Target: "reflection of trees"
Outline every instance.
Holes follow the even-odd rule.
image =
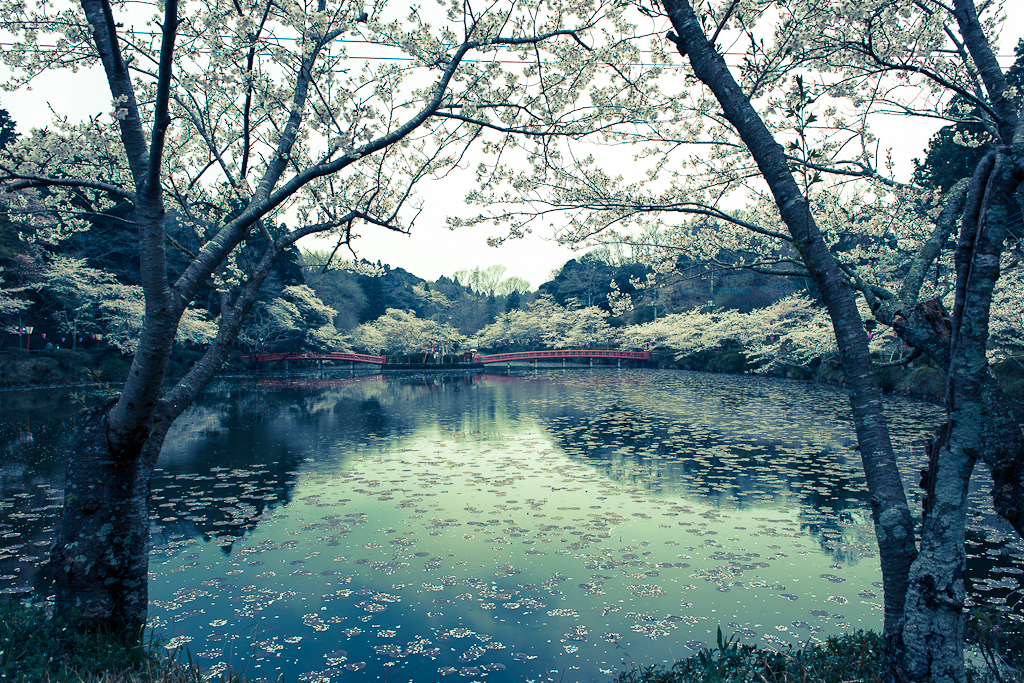
[[[596,415],[565,414],[552,416],[547,427],[558,445],[572,457],[591,466],[610,479],[658,493],[673,493],[739,509],[776,503],[781,496],[799,500],[800,529],[817,540],[823,551],[844,562],[858,555],[847,548],[848,541],[861,542],[845,537],[857,511],[866,510],[867,496],[860,470],[841,455],[829,450],[810,451],[787,444],[772,444],[768,438],[759,443],[744,443],[720,430],[683,424],[638,412],[620,402]]]
[[[542,399],[547,428],[565,453],[596,468],[609,478],[653,491],[700,498],[710,503],[739,508],[777,506],[780,495],[795,500],[799,529],[815,538],[824,551],[842,561],[861,554],[871,541],[855,535],[868,503],[852,431],[848,404],[840,391],[811,384],[700,373],[654,373],[626,372],[568,376],[563,384],[550,383]],[[935,407],[896,402],[886,408],[897,428],[892,434],[897,444],[909,444],[931,429],[928,416]],[[799,531],[791,526],[787,533]]]
[[[0,580],[0,591],[11,592],[32,589],[40,596],[48,593],[52,577],[48,563],[48,548],[53,542],[55,525],[59,524],[66,462],[77,415],[83,406],[60,392],[34,390],[3,393],[3,414],[0,420],[0,576],[14,578]],[[88,404],[100,403],[104,398],[96,393],[82,398]]]
[[[153,505],[151,515],[165,537],[198,535],[218,543],[229,553],[233,542],[255,528],[264,513],[291,501],[300,471],[314,460],[317,473],[344,468],[350,457],[359,457],[347,445],[360,443],[359,456],[384,447],[382,442],[411,433],[424,412],[406,404],[429,399],[436,393],[456,391],[472,381],[470,377],[361,375],[336,378],[298,377],[219,382],[210,386],[199,402],[179,418],[168,437],[151,486]]]
[[[669,422],[636,411],[619,403],[597,415],[583,417],[571,414],[553,417],[548,424],[549,431],[564,450],[616,481],[626,481],[651,491],[679,492],[684,495],[724,501],[741,508],[760,501],[772,500],[783,494],[798,495],[808,506],[829,507],[838,512],[861,503],[865,496],[859,472],[842,457],[830,451],[796,452],[784,445],[767,443],[745,444],[717,430]]]
[[[259,517],[292,500],[300,471],[307,467],[322,475],[346,467],[350,459],[401,448],[401,440],[434,428],[443,433],[480,436],[513,434],[519,421],[542,422],[559,448],[609,479],[652,491],[702,499],[709,503],[744,508],[776,506],[783,495],[798,503],[786,517],[799,516],[787,529],[768,521],[781,533],[808,533],[839,560],[862,540],[849,537],[854,520],[867,507],[855,454],[843,447],[843,433],[820,435],[808,414],[825,424],[838,420],[832,401],[805,384],[774,388],[771,382],[676,373],[574,371],[545,376],[409,374],[266,377],[224,380],[211,385],[200,400],[182,416],[169,437],[152,484],[154,524],[163,536],[200,536],[226,547],[256,527]],[[20,554],[46,557],[29,544],[51,540],[59,509],[31,511],[58,505],[76,406],[68,398],[43,404],[5,393],[5,421],[0,423],[0,492],[13,506],[3,511],[3,523],[17,525],[22,538],[0,539],[0,575],[19,574],[16,580],[1,585],[27,585],[29,567],[18,563]],[[671,393],[680,394],[678,376],[696,398],[670,404]],[[783,414],[754,419],[764,406],[786,406]],[[812,411],[800,406],[792,393],[807,391]],[[909,418],[903,418],[906,435],[921,429]],[[17,544],[27,546],[6,556],[1,549]],[[31,581],[47,581],[46,574],[35,572]],[[34,437],[29,442],[23,438],[29,423]],[[27,516],[8,519],[16,511]]]

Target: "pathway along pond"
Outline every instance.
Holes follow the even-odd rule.
[[[643,370],[524,370],[506,375],[227,378],[219,381],[174,425],[152,484],[151,627],[172,647],[186,644],[193,658],[215,673],[231,665],[270,681],[404,680],[569,681],[606,680],[625,660],[645,664],[673,661],[714,642],[717,627],[747,642],[779,647],[882,624],[878,560],[845,393],[833,388],[768,379]],[[50,581],[45,561],[59,517],[66,454],[76,409],[71,399],[38,391],[1,394],[0,592],[16,594],[29,586],[38,600],[46,597]],[[989,514],[984,477],[978,477],[969,544],[973,600],[1020,613],[1018,582],[1024,546]],[[923,443],[942,417],[932,405],[894,398],[889,406],[894,441],[906,470],[908,493],[916,498]]]

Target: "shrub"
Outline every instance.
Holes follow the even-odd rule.
[[[90,356],[86,353],[69,349],[62,348],[43,351],[44,355],[50,356],[57,362],[59,367],[67,373],[69,377],[78,378],[84,371],[82,368],[89,362]]]
[[[741,351],[733,350],[717,353],[717,358],[713,358],[712,361],[716,371],[733,374],[741,374],[749,371],[751,367],[745,355]]]
[[[917,368],[906,377],[898,386],[898,390],[905,393],[941,399],[945,396],[946,386],[946,375],[938,370],[929,366],[922,366]]]
[[[876,633],[863,631],[830,638],[822,645],[809,644],[803,648],[765,649],[724,639],[719,627],[716,647],[702,651],[686,660],[680,660],[667,669],[662,666],[639,667],[620,673],[615,683],[745,683],[749,682],[782,683],[837,683],[854,680],[869,683],[881,680],[881,639]]]
[[[825,359],[818,367],[815,372],[815,379],[822,382],[833,383],[840,383],[844,381],[844,374],[839,362],[833,359]]]
[[[145,643],[130,643],[112,634],[79,634],[52,622],[46,610],[38,606],[23,604],[17,600],[0,601],[0,680],[22,683],[200,683],[207,681],[190,661],[184,665],[178,660],[176,652],[168,653],[159,642],[151,638]],[[243,683],[243,676],[229,672],[214,678],[216,682]]]
[[[1006,359],[993,365],[992,369],[993,373],[1002,386],[1019,416],[1024,420],[1024,358],[1015,357]]]
[[[130,370],[130,363],[121,356],[108,355],[101,360],[97,373],[98,377],[101,381],[108,382],[115,382],[124,381],[127,377]]]

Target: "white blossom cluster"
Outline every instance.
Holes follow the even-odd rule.
[[[513,310],[498,316],[495,322],[485,327],[470,340],[471,345],[480,348],[487,348],[501,345],[514,344],[552,348],[582,348],[609,343],[616,337],[617,331],[607,324],[607,313],[595,306],[572,309],[561,306],[548,296],[541,296],[524,310]]]
[[[327,352],[350,350],[345,337],[338,332],[334,325],[336,311],[322,302],[307,285],[286,286],[279,295],[268,303],[257,306],[250,319],[239,335],[239,341],[256,353],[287,339],[294,340],[289,349]]]
[[[813,360],[835,357],[836,347],[830,320],[825,312],[805,296],[792,295],[765,308],[743,313],[733,310],[712,311],[702,308],[667,316],[645,324],[622,328],[621,335],[624,344],[631,347],[671,350],[679,359],[703,351],[740,347],[759,372],[767,372],[782,366],[808,367]]]
[[[427,353],[460,348],[466,337],[449,324],[416,317],[415,312],[389,308],[384,315],[371,322],[359,326],[353,333],[353,346],[371,353]]]

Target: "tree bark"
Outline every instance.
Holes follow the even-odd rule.
[[[149,482],[166,430],[155,431],[143,447],[134,452],[114,454],[107,441],[108,418],[112,403],[85,411],[78,426],[68,467],[61,531],[50,555],[55,577],[56,618],[73,628],[82,631],[102,631],[135,640],[142,636],[148,605],[149,511]]]
[[[989,155],[976,169],[965,208],[956,256],[956,304],[948,326],[942,321],[935,322],[939,332],[949,331],[950,362],[947,389],[948,422],[931,448],[929,493],[923,525],[920,554],[911,568],[904,633],[906,673],[911,680],[956,683],[966,681],[962,647],[966,628],[965,591],[966,560],[964,538],[970,477],[976,460],[985,457],[987,451],[1001,451],[1008,437],[996,435],[992,399],[986,379],[990,376],[986,350],[991,299],[999,271],[1008,215],[1015,202],[1015,194],[1020,178],[1009,155],[999,152]],[[1012,508],[1003,514],[1014,517]]]
[[[179,18],[177,0],[165,0],[157,73],[147,64],[145,114],[141,113],[129,69],[132,61],[123,57],[110,0],[80,0],[115,106],[121,144],[131,174],[133,191],[87,179],[18,179],[12,189],[53,186],[94,188],[133,205],[132,227],[138,231],[142,289],[145,297],[145,318],[127,382],[118,401],[84,415],[68,470],[64,526],[51,554],[58,571],[57,614],[80,629],[136,632],[145,620],[148,549],[148,481],[169,428],[222,365],[276,257],[303,236],[343,228],[348,241],[355,220],[395,229],[400,209],[410,199],[412,186],[444,158],[440,151],[461,138],[458,134],[439,144],[438,154],[413,162],[406,191],[385,199],[378,190],[359,193],[343,217],[332,200],[322,207],[326,222],[300,227],[275,240],[263,222],[306,186],[402,142],[433,118],[449,118],[449,91],[468,52],[497,46],[526,47],[562,36],[583,44],[575,30],[559,28],[535,36],[490,36],[481,42],[466,37],[437,65],[443,67],[433,85],[423,90],[423,101],[405,120],[385,119],[378,134],[346,153],[334,148],[318,162],[308,159],[306,153],[293,154],[306,138],[301,128],[319,57],[349,28],[332,20],[327,31],[318,17],[305,35],[300,64],[279,63],[277,71],[293,72],[291,102],[284,121],[265,120],[266,125],[280,130],[273,154],[264,155],[265,168],[251,196],[244,175],[236,178],[223,160],[236,140],[222,147],[205,140],[244,209],[218,227],[210,226],[208,237],[173,285],[168,279],[165,250],[166,222],[163,158],[171,119],[174,55]],[[253,230],[259,230],[268,246],[257,267],[226,295],[219,332],[204,356],[177,385],[164,393],[164,380],[178,325],[187,306]],[[547,135],[576,134],[559,123],[546,132],[531,123],[505,131]],[[201,133],[204,123],[193,119],[194,131]],[[179,194],[178,198],[188,215],[188,199]],[[591,20],[581,20],[581,28],[591,27]],[[153,124],[148,132],[142,125],[147,119]],[[250,152],[245,141],[243,158]]]
[[[55,570],[55,616],[78,631],[105,631],[133,641],[141,637],[148,607],[149,481],[170,423],[156,419],[163,381],[180,317],[187,303],[176,297],[167,284],[164,248],[166,215],[159,178],[164,132],[169,122],[167,108],[172,52],[178,22],[176,0],[165,3],[162,51],[152,144],[148,144],[127,66],[121,55],[112,8],[107,0],[81,0],[114,100],[122,102],[127,113],[118,124],[135,186],[133,219],[138,230],[142,284],[145,294],[145,316],[141,336],[123,392],[117,400],[83,415],[69,460],[61,531],[50,555]]]
[[[963,215],[967,190],[971,187],[970,179],[964,178],[945,196],[945,206],[932,234],[915,256],[898,295],[878,300],[872,307],[876,318],[892,327],[899,337],[910,346],[926,353],[948,374],[951,362],[951,347],[952,323],[939,298],[918,302],[924,277],[953,231],[954,223]],[[1001,385],[989,369],[982,376],[982,396],[986,406],[987,425],[982,434],[989,435],[984,444],[983,458],[992,478],[992,497],[994,510],[1012,525],[1019,535],[1024,539],[1024,432]],[[1021,205],[1021,187],[1017,186],[1016,203]],[[870,287],[864,286],[866,296],[874,296]]]
[[[966,625],[965,598],[966,557],[964,547],[968,487],[975,460],[969,449],[964,447],[962,431],[981,428],[978,423],[958,421],[954,426],[945,425],[931,447],[928,486],[919,553],[910,570],[903,632],[904,652],[904,675],[909,681],[964,682],[966,676],[963,652]]]

